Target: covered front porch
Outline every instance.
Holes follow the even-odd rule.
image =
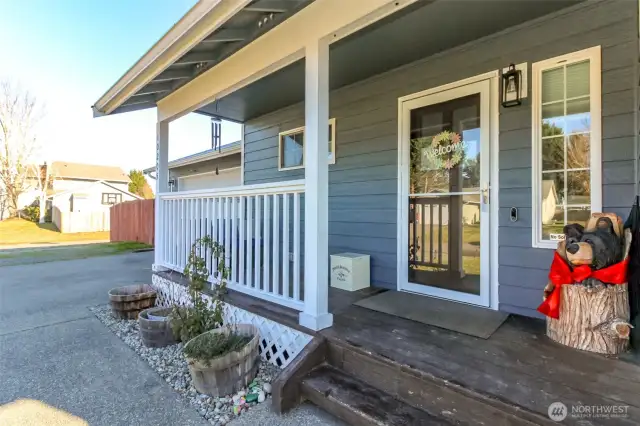
[[[525,3],[517,7],[500,2],[468,6],[494,12],[457,15],[455,21],[464,31],[445,30],[432,34],[429,29],[442,19],[451,19],[458,6],[446,2],[380,1],[343,3],[326,0],[308,3],[285,21],[158,101],[158,187],[156,229],[156,266],[182,271],[192,242],[207,234],[224,245],[230,272],[229,288],[300,311],[299,324],[317,331],[333,324],[328,307],[329,254],[344,247],[357,252],[372,252],[373,285],[414,291],[405,281],[424,281],[435,287],[451,287],[464,295],[460,300],[498,310],[497,277],[497,237],[488,238],[497,232],[498,202],[488,208],[488,194],[497,201],[498,189],[497,101],[498,70],[487,73],[483,62],[463,67],[450,72],[439,71],[428,87],[410,69],[411,83],[394,78],[394,93],[385,93],[385,78],[374,78],[422,58],[435,57],[445,51],[465,52],[465,43],[569,6],[575,2]],[[447,187],[451,200],[442,197],[399,199],[406,191],[398,186],[405,179],[398,141],[403,131],[398,109],[401,96],[453,83],[455,75],[464,86],[468,77],[490,81],[491,93],[483,92],[483,102],[489,101],[492,129],[484,139],[493,145],[483,155],[482,188],[479,180],[464,196]],[[169,193],[165,184],[170,122],[192,111],[245,123],[242,157],[242,187]],[[432,240],[415,251],[412,262],[420,268],[441,268],[451,265],[461,279],[457,289],[448,282],[434,283],[432,274],[425,278],[407,277],[406,264],[411,257],[408,240]],[[302,164],[286,168],[280,161],[283,149],[272,141],[304,125]],[[443,215],[470,216],[463,224],[474,232],[462,232],[457,220],[441,220]],[[326,140],[335,141],[337,131],[338,142],[328,160]],[[412,216],[414,233],[409,237],[403,224]],[[449,248],[449,240],[470,239]],[[365,106],[367,95],[376,95],[372,103]],[[508,66],[496,57],[492,63]],[[430,219],[435,210],[439,222]],[[405,211],[408,203],[413,215]]]

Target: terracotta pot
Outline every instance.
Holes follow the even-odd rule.
[[[145,346],[150,347],[163,347],[177,343],[178,341],[175,337],[170,326],[169,314],[171,313],[171,308],[161,307],[155,307],[144,310],[140,313],[138,319],[140,336]],[[159,318],[161,319],[154,319],[151,317]]]
[[[121,319],[137,319],[140,312],[143,310],[154,306],[157,294],[154,288],[147,284],[133,285],[115,288],[109,291],[109,297],[112,310],[115,317]]]
[[[215,397],[232,394],[249,385],[256,376],[258,365],[257,361],[259,356],[258,350],[259,334],[257,327],[250,324],[239,324],[231,327],[225,326],[209,331],[198,336],[186,343],[185,347],[201,336],[208,333],[229,333],[233,331],[239,334],[253,337],[244,347],[239,350],[227,353],[211,360],[209,364],[186,357],[193,384],[197,391]]]

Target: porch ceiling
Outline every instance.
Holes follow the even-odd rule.
[[[214,31],[138,90],[112,111],[102,111],[94,106],[95,115],[120,113],[155,107],[158,101],[198,76],[253,41],[297,12],[314,0],[253,0]]]
[[[330,55],[330,88],[335,89],[463,44],[580,2],[582,0],[529,0],[507,1],[502,0],[450,1],[440,0],[433,2],[419,2],[331,45]],[[199,112],[241,122],[304,100],[304,60],[300,60],[288,66],[200,109]]]

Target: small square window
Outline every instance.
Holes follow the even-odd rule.
[[[304,127],[300,127],[279,134],[279,170],[292,170],[304,167]],[[328,148],[328,164],[335,164],[336,159],[335,150],[335,138],[336,120],[334,118],[329,120],[329,127],[328,131],[329,135]]]
[[[105,205],[113,205],[122,202],[122,194],[120,193],[102,193],[102,204]]]

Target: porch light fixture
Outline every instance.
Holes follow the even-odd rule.
[[[508,71],[503,73],[502,78],[502,106],[506,108],[521,105],[521,96],[520,98],[522,79],[522,72],[516,68],[515,64],[511,63],[509,67]]]
[[[169,178],[168,184],[170,188],[173,188],[175,186],[176,182],[177,181],[173,178],[171,178],[170,180]]]

